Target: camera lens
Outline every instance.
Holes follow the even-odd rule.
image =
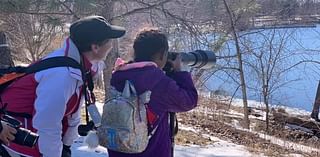
[[[32,147],[35,145],[39,137],[39,135],[30,131],[30,130],[23,128],[20,127],[21,123],[20,121],[8,115],[6,115],[2,117],[4,119],[1,119],[9,124],[7,125],[9,125],[17,130],[17,133],[13,136],[15,136],[15,139],[13,141],[14,143],[25,146]]]
[[[31,147],[33,147],[36,143],[39,137],[36,133],[34,133],[27,129],[23,128],[19,128],[18,127],[17,132],[15,135],[15,140],[13,142],[20,145]]]
[[[32,147],[37,143],[39,136],[39,135],[33,132],[29,131],[29,133],[26,138],[24,145],[31,147]]]
[[[184,53],[170,52],[168,55],[168,59],[171,60],[175,60],[176,57],[179,53],[181,56],[182,63],[183,63],[193,68],[209,69],[214,67],[216,62],[216,57],[214,53],[215,52],[210,51],[198,50],[186,53]]]
[[[214,53],[215,52],[209,51],[198,50],[187,53],[182,53],[181,56],[182,62],[190,66],[191,67],[195,68],[208,69],[213,68],[216,62],[216,57]]]

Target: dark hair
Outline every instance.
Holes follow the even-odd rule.
[[[75,43],[75,44],[77,47],[80,53],[84,53],[85,52],[93,50],[91,49],[91,45],[94,44],[101,46],[109,41],[111,39],[106,39],[102,41],[98,41],[89,43],[85,43],[81,44]]]
[[[160,31],[155,29],[144,29],[137,35],[134,41],[134,46],[133,44],[134,52],[134,60],[137,61],[151,61],[153,58],[155,54],[159,53],[163,54],[166,50],[167,52],[169,47],[168,45],[168,41],[166,35]]]

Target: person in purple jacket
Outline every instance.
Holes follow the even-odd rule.
[[[109,156],[114,157],[169,157],[172,155],[171,148],[171,130],[168,122],[169,112],[186,112],[196,107],[198,98],[197,90],[194,86],[190,73],[181,70],[181,58],[178,56],[175,60],[171,62],[173,66],[173,73],[169,78],[162,70],[167,61],[168,49],[168,41],[166,35],[158,30],[152,29],[145,29],[136,36],[133,47],[134,49],[134,61],[130,63],[125,63],[118,59],[116,63],[115,69],[112,75],[111,84],[114,87],[119,91],[123,91],[126,80],[130,80],[133,84],[138,94],[141,94],[149,89],[152,94],[149,102],[147,106],[149,129],[150,132],[156,128],[155,132],[150,139],[147,147],[144,152],[136,154],[129,154],[108,150]]]

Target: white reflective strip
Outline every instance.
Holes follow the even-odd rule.
[[[7,44],[0,44],[0,47],[9,47],[9,45]]]
[[[156,128],[153,129],[148,137],[150,140],[152,136],[153,136],[157,129],[159,125],[159,123],[156,127]]]
[[[25,129],[26,128],[28,128],[28,125],[27,118],[24,118]]]
[[[14,150],[13,150],[5,145],[3,144],[2,143],[3,148],[4,146],[5,148],[8,152],[11,157],[19,157],[23,156],[28,157],[33,157],[31,156],[17,152]]]

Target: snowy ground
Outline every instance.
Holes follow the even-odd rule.
[[[219,139],[217,137],[213,137],[208,135],[202,135],[212,139],[212,141],[215,141],[214,144],[205,146],[206,147],[194,145],[184,146],[177,145],[175,148],[175,157],[249,157],[254,156],[263,157],[263,154],[253,154],[249,152],[245,146],[238,145],[230,142]],[[77,139],[72,147],[73,152],[72,157],[81,157],[85,156],[96,157],[107,157],[108,155],[106,148],[100,147],[93,150],[88,148],[83,142],[84,138],[82,137]],[[261,136],[275,144],[279,145],[283,147],[288,147],[299,150],[303,152],[308,151],[313,151],[320,152],[320,149],[312,148],[298,144],[281,140],[277,138],[257,133],[254,134],[258,134]],[[309,112],[287,107],[280,107],[285,109],[288,113],[304,115],[309,115]],[[249,101],[249,106],[254,107],[258,107],[262,105],[261,102]],[[193,132],[198,132],[194,128],[181,125],[179,129],[192,131]],[[238,106],[242,106],[242,101],[237,99],[233,101],[232,105]],[[99,111],[102,111],[103,104],[99,103],[97,104]],[[239,113],[230,111],[233,116],[239,116]],[[299,157],[302,155],[296,154],[290,154],[290,156]],[[243,130],[237,126],[233,124],[236,129]],[[246,130],[249,132],[253,132],[252,130]],[[211,112],[206,110],[202,112]]]
[[[253,155],[247,151],[245,147],[224,141],[220,140],[221,141],[217,142],[213,145],[212,145],[205,147],[201,147],[196,145],[188,146],[176,146],[175,149],[175,157],[246,157],[255,156],[257,155]],[[93,150],[94,149],[89,149],[83,142],[84,137],[80,137],[79,139],[75,141],[74,145],[72,147],[72,156],[75,157],[85,157],[83,156],[92,157],[106,157],[108,156],[107,151],[104,147],[99,147]]]
[[[215,137],[209,137],[211,138],[215,141],[214,145],[209,145],[205,147],[201,147],[196,145],[185,146],[181,146],[177,145],[175,148],[175,157],[243,157],[260,156],[264,156],[262,155],[254,155],[249,152],[244,146],[238,145],[225,141],[219,139]],[[106,148],[102,147],[101,146],[95,149],[91,149],[82,141],[84,141],[84,137],[79,137],[72,146],[72,157],[82,157],[86,156],[95,157],[107,157],[108,155]],[[187,130],[192,130],[195,132],[197,131],[192,128],[189,128],[180,126],[180,129]],[[99,103],[97,105],[99,111],[102,111],[103,104]]]

